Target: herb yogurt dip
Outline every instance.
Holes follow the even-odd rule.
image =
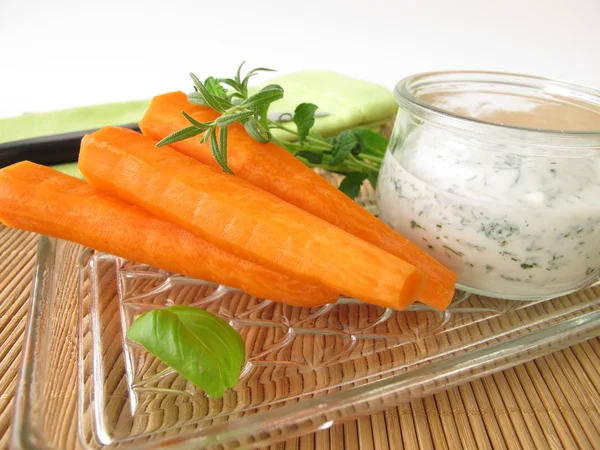
[[[448,132],[424,123],[409,134],[402,144],[402,151],[387,152],[382,165],[377,185],[377,203],[382,220],[455,272],[461,287],[494,296],[513,298],[537,298],[565,293],[582,287],[600,275],[600,158],[539,157],[535,158],[523,157],[523,149],[512,150],[505,144],[497,144],[497,148],[483,147],[475,141],[449,136]]]

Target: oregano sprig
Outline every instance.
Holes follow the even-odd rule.
[[[343,131],[338,135],[327,139],[314,131],[315,117],[318,106],[312,103],[302,103],[297,106],[291,119],[296,129],[291,128],[284,123],[284,116],[275,121],[268,118],[270,105],[284,96],[283,88],[276,84],[269,84],[250,96],[248,86],[251,78],[260,72],[272,72],[267,68],[257,68],[249,71],[242,77],[242,62],[233,78],[222,78],[208,77],[203,83],[194,74],[190,74],[194,85],[194,91],[187,96],[191,103],[208,106],[222,115],[212,122],[201,122],[183,111],[182,112],[191,125],[168,136],[159,142],[158,146],[166,145],[182,140],[199,137],[202,142],[208,142],[215,161],[225,172],[234,174],[227,162],[228,127],[239,122],[251,137],[261,143],[273,142],[283,147],[311,167],[317,167],[346,175],[339,188],[352,198],[357,195],[364,180],[368,180],[375,188],[378,173],[387,145],[387,140],[378,133],[362,128],[355,128]],[[273,135],[273,130],[281,130],[294,136],[296,140],[291,142],[280,139]]]

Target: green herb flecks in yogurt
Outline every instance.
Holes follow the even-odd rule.
[[[600,274],[600,157],[596,161],[574,158],[547,157],[532,159],[509,153],[506,148],[482,151],[476,143],[449,139],[448,134],[423,125],[407,136],[401,152],[386,154],[379,177],[377,199],[381,219],[457,273],[461,285],[482,291],[512,295],[538,296],[571,290],[581,285],[583,280],[591,280]]]

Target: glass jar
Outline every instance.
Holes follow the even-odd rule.
[[[400,81],[394,90],[399,109],[390,143],[380,171],[376,192],[381,219],[456,273],[460,289],[489,296],[514,299],[537,299],[567,294],[591,283],[600,276],[600,91],[553,80],[514,74],[479,72],[447,72],[415,75]]]

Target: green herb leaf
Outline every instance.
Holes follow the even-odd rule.
[[[193,104],[204,106],[210,106],[205,100],[204,96],[201,92],[197,91],[188,94],[188,101]],[[226,110],[232,107],[234,105],[226,99],[222,99],[219,97],[213,97],[214,101],[218,102],[223,110]]]
[[[270,142],[271,136],[270,132],[266,130],[259,124],[258,120],[254,118],[251,118],[244,123],[244,127],[246,131],[252,138],[261,143],[265,143]]]
[[[273,102],[282,98],[284,94],[283,90],[281,86],[275,85],[268,85],[255,94],[243,101],[239,106],[247,109],[252,108],[258,106],[262,104],[269,104]]]
[[[371,155],[375,155],[382,156],[385,154],[389,141],[383,136],[381,134],[368,129],[360,128],[353,128],[352,130],[355,135],[359,136],[362,142],[362,151],[367,153]]]
[[[310,103],[300,103],[296,108],[294,113],[293,122],[296,124],[300,144],[303,144],[305,140],[309,133],[310,129],[314,126],[315,120],[315,113],[318,108],[317,105]]]
[[[365,144],[364,141],[360,135],[354,132],[353,131],[353,136],[356,138],[357,142],[356,146],[351,150],[352,155],[357,156],[361,154],[365,148]]]
[[[245,359],[245,346],[242,338],[228,323],[206,311],[187,306],[170,306],[170,307],[152,310],[139,316],[127,331],[127,338],[143,346],[146,350],[177,371],[180,375],[205,391],[209,396],[218,398],[222,397],[225,391],[237,385]]]
[[[296,107],[292,120],[295,126],[288,126],[276,121],[269,119],[268,112],[271,104],[284,96],[282,86],[272,84],[265,87],[250,97],[248,93],[248,84],[252,76],[260,72],[273,70],[265,68],[257,68],[249,71],[242,77],[243,62],[238,68],[236,75],[231,78],[222,78],[208,77],[203,84],[191,73],[195,91],[188,95],[189,102],[208,106],[223,115],[213,122],[201,123],[186,115],[193,126],[206,130],[201,136],[201,142],[209,142],[216,161],[226,172],[232,172],[227,165],[227,132],[217,135],[217,129],[224,129],[236,122],[242,123],[248,135],[260,143],[273,142],[300,158],[304,163],[312,167],[316,166],[338,173],[349,175],[342,184],[341,189],[351,196],[358,192],[361,182],[368,178],[371,185],[376,186],[379,168],[385,155],[388,141],[378,133],[360,127],[344,131],[337,136],[327,139],[314,130],[316,105],[309,103],[302,103]],[[171,143],[198,134],[189,128],[169,137]],[[297,140],[283,140],[270,132],[275,129],[282,130],[291,135],[296,136]]]
[[[241,111],[236,113],[225,114],[221,116],[216,120],[216,124],[220,127],[226,127],[236,122],[240,122],[254,115],[254,111]]]
[[[242,87],[240,91],[244,96],[247,96],[248,92],[248,84],[251,77],[262,71],[262,72],[266,71],[267,72],[274,72],[274,70],[266,68],[257,68],[248,72],[245,77],[241,84]]]
[[[377,186],[378,176],[379,173],[376,171],[371,171],[367,174],[369,182],[374,190]]]
[[[236,82],[241,85],[241,72],[243,65],[244,67],[245,61],[243,61],[238,67],[235,79],[236,79]]]
[[[223,78],[219,79],[220,82],[227,85],[231,87],[237,91],[240,92],[242,88],[240,82],[239,84],[236,80],[229,78]]]
[[[200,122],[184,111],[182,111],[182,115],[195,127],[203,131],[208,129],[214,125],[213,123],[204,123]]]
[[[213,128],[208,131],[211,151],[215,159],[224,172],[228,173],[233,174],[233,171],[228,167],[226,159],[226,153],[224,154],[218,143],[216,134],[216,130],[217,129]],[[225,131],[224,139],[227,139],[227,131]],[[220,132],[222,134],[223,130],[227,130],[222,128]]]
[[[255,109],[255,115],[259,123],[263,128],[263,129],[267,130],[269,129],[268,116],[268,112],[270,105],[270,103],[266,103],[264,104],[258,105]]]
[[[197,88],[198,87],[194,86],[195,92],[189,93],[187,96],[189,102],[193,104],[204,106],[208,105],[207,104],[202,94],[198,92]]]
[[[195,96],[201,94],[206,105],[219,112],[222,113],[233,105],[225,99],[215,96],[211,93],[209,91],[192,72],[190,75],[193,80],[196,87],[198,91],[190,95]],[[188,99],[190,96],[188,94]]]
[[[205,80],[204,84],[207,90],[214,96],[219,98],[226,99],[227,97],[227,91],[220,83],[215,77],[209,77]]]
[[[192,126],[187,127],[177,131],[166,137],[157,143],[156,146],[159,147],[170,144],[190,138],[196,136],[204,131],[204,130],[192,125]]]
[[[343,162],[346,158],[358,144],[358,140],[354,134],[351,130],[344,130],[339,136],[336,140],[333,148],[332,153],[333,158],[330,164],[334,166]]]
[[[338,189],[346,194],[350,198],[354,199],[358,196],[361,187],[364,181],[368,175],[364,173],[352,173],[345,176],[340,185]]]
[[[233,174],[233,171],[228,167],[227,162],[227,150],[228,128],[224,127],[219,129],[219,148],[221,157],[224,163],[224,167],[221,168],[227,172]]]
[[[323,153],[317,152],[315,151],[301,150],[295,153],[296,158],[297,157],[301,157],[307,160],[309,163],[314,164],[321,164],[323,161],[324,156]]]
[[[204,143],[208,141],[210,139],[211,133],[212,135],[215,131],[215,127],[211,127],[203,134],[200,140],[200,143]]]
[[[276,72],[274,69],[259,67],[260,68],[256,68],[248,72],[247,76],[251,76],[256,74],[259,72]]]

